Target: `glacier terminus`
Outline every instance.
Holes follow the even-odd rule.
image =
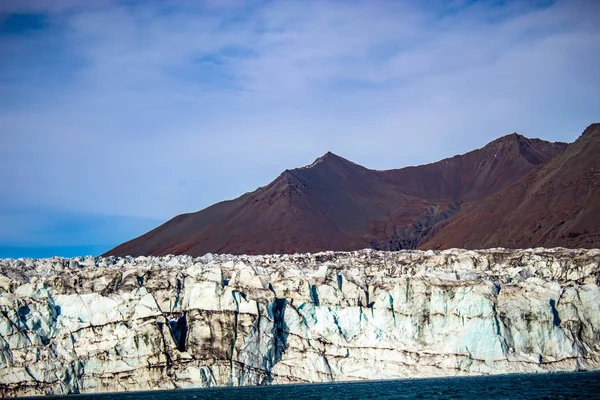
[[[285,255],[235,256],[227,255],[103,258],[0,259],[0,389],[2,396],[106,392],[159,389],[492,374],[590,370],[600,369],[600,250],[537,249],[515,250],[500,248],[476,251],[465,250],[381,252],[372,250]]]

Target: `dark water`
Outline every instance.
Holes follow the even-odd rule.
[[[187,400],[217,399],[248,399],[271,400],[304,399],[323,399],[327,400],[348,399],[528,399],[600,399],[600,372],[580,372],[578,373],[534,374],[518,374],[487,377],[437,378],[424,379],[318,384],[266,386],[254,387],[187,389],[178,390],[90,395],[50,396],[43,399],[122,400],[178,399]]]

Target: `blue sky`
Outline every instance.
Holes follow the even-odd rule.
[[[536,1],[273,1],[208,0],[204,1],[4,0],[0,7],[0,257],[96,255],[155,226],[177,214],[199,210],[218,201],[233,198],[273,180],[282,170],[308,164],[329,150],[370,168],[386,169],[431,162],[476,148],[512,131],[549,140],[573,141],[589,123],[600,120],[600,2],[592,0]]]

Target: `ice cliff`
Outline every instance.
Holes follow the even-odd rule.
[[[0,259],[0,389],[2,396],[158,389],[168,388],[413,377],[596,369],[600,368],[600,250],[535,249],[525,250],[494,249],[482,251],[449,250],[438,252],[405,251],[392,253],[371,251],[294,255],[246,256],[208,255],[198,258],[184,257]]]

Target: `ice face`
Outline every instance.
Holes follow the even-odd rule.
[[[598,286],[600,250],[533,249],[525,250],[496,249],[481,251],[466,250],[385,252],[367,251],[294,255],[246,256],[213,255],[197,258],[187,256],[24,260],[0,260],[0,388],[3,395],[18,395],[160,389],[187,387],[459,375],[597,369],[600,365],[600,290]]]

